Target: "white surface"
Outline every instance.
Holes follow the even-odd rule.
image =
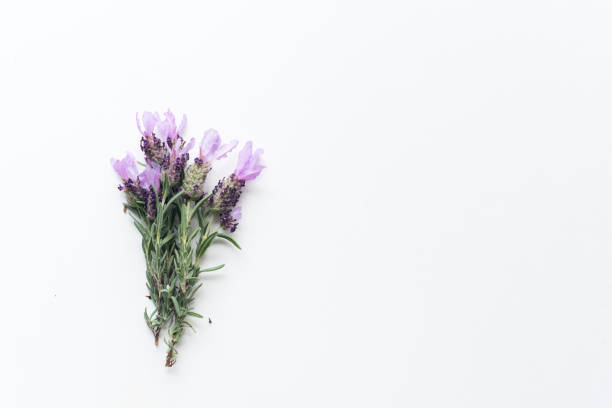
[[[0,110],[2,114],[2,330],[2,406],[39,407],[126,406],[297,407],[609,407],[612,403],[612,117],[612,3],[605,1],[446,1],[98,2],[11,2],[0,5]],[[207,127],[216,127],[225,138],[251,139],[265,150],[266,171],[249,186],[242,202],[245,217],[236,235],[243,252],[218,243],[204,265],[228,264],[206,279],[197,309],[214,323],[197,322],[198,333],[185,335],[176,367],[163,368],[165,347],[156,348],[141,316],[145,305],[144,268],[137,232],[121,210],[121,198],[108,158],[139,148],[134,112],[169,108],[189,116],[188,135],[199,138]],[[218,175],[231,171],[235,156],[220,165]]]

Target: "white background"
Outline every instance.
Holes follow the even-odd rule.
[[[39,407],[168,407],[608,407],[612,406],[612,5],[609,1],[311,1],[102,2],[66,1],[4,2],[0,8],[0,107],[2,140],[0,220],[2,313],[0,334],[2,406]],[[146,304],[144,268],[138,233],[122,210],[122,197],[108,159],[138,149],[135,111],[169,109],[188,115],[187,136],[199,138],[211,126],[227,139],[251,140],[265,151],[266,171],[248,186],[242,201],[244,219],[235,235],[243,250],[215,243],[203,265],[227,264],[226,269],[207,275],[196,309],[214,322],[197,321],[197,333],[186,333],[175,368],[164,368],[165,346],[155,347],[141,315]],[[218,164],[217,177],[232,171],[236,155]]]

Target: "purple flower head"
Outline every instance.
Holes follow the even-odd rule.
[[[252,142],[249,140],[240,152],[237,165],[234,173],[239,180],[245,181],[255,179],[265,167],[265,166],[259,164],[260,157],[263,153],[263,149],[257,149],[253,154],[252,149]]]
[[[241,195],[241,191],[245,184],[245,180],[239,180],[234,173],[218,182],[213,191],[209,200],[209,204],[217,211],[221,225],[223,228],[232,232],[236,229],[237,221],[240,217],[241,213],[240,207],[236,206]]]
[[[156,136],[163,141],[167,143],[169,147],[172,147],[178,136],[181,134],[185,127],[186,123],[186,117],[184,114],[181,123],[177,128],[175,117],[173,113],[169,110],[164,114],[165,120],[160,120],[156,123],[155,132]]]
[[[134,156],[128,152],[124,158],[120,160],[115,159],[111,158],[111,164],[114,169],[121,178],[125,182],[129,180],[135,181],[137,177],[138,173]]]
[[[139,186],[147,190],[151,187],[159,191],[160,185],[160,179],[161,171],[160,166],[155,163],[150,163],[138,176]]]
[[[218,160],[225,157],[237,146],[238,142],[237,140],[233,140],[228,143],[221,145],[221,139],[217,131],[213,129],[210,129],[205,132],[200,145],[200,155],[199,159],[207,163],[211,163],[215,160]]]

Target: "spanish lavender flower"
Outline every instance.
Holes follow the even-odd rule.
[[[213,190],[209,203],[218,213],[221,224],[225,229],[231,230],[231,214],[235,207],[240,197],[242,188],[245,184],[245,180],[239,180],[234,173],[228,177],[221,179]]]
[[[155,196],[154,189],[159,189],[160,185],[160,167],[155,163],[148,164],[146,168],[139,174],[136,165],[134,157],[130,152],[121,160],[111,159],[112,166],[122,179],[123,183],[118,189],[124,190],[129,196],[145,202],[147,214],[150,218],[155,218],[156,211],[155,204]]]
[[[226,144],[221,145],[221,139],[217,131],[213,129],[210,129],[205,132],[200,145],[200,156],[196,158],[193,165],[189,166],[185,172],[185,178],[183,184],[183,189],[188,196],[195,199],[200,198],[203,192],[202,187],[209,172],[213,161],[223,158],[236,147],[239,141],[233,140]]]
[[[251,180],[257,177],[265,167],[259,164],[260,157],[263,153],[263,149],[257,149],[254,154],[252,151],[252,142],[248,141],[239,154],[238,162],[235,171],[230,176],[220,181],[214,189],[210,199],[210,203],[218,213],[222,227],[233,232],[235,231],[240,212],[239,208],[235,213],[237,203],[240,197],[242,188],[247,180]]]

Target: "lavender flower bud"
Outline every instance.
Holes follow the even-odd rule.
[[[167,155],[162,163],[162,168],[165,169],[171,183],[176,184],[182,180],[184,169],[189,159],[189,150],[193,147],[195,140],[191,139],[189,143],[185,143],[181,137],[177,136],[173,143],[173,145],[169,155]]]
[[[153,189],[151,187],[146,193],[145,205],[147,217],[150,219],[155,219],[157,214],[156,201],[155,193]]]
[[[211,167],[209,163],[196,159],[194,164],[189,166],[185,172],[185,176],[183,181],[182,188],[185,192],[185,194],[194,199],[199,199],[202,195],[202,187],[205,181],[207,175]]]

